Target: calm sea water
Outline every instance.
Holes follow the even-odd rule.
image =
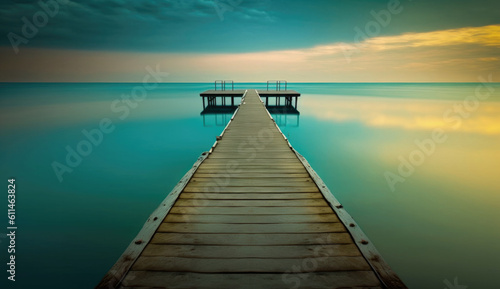
[[[277,122],[294,147],[304,155],[373,242],[386,260],[410,288],[452,288],[455,283],[473,288],[499,288],[497,277],[500,267],[500,187],[498,167],[500,160],[500,84],[491,84],[487,88],[475,83],[462,84],[293,84],[289,87],[302,93],[298,108],[300,115],[275,115]],[[0,84],[0,175],[6,187],[1,201],[0,258],[7,261],[7,179],[14,177],[17,185],[16,212],[17,237],[16,250],[16,283],[8,283],[5,264],[0,283],[16,288],[93,288],[114,263],[140,229],[147,218],[195,161],[200,154],[209,149],[229,119],[229,115],[200,115],[202,108],[199,92],[212,88],[212,84],[163,84],[147,93],[143,102],[129,102],[128,110],[119,101],[133,90],[136,84]],[[73,156],[66,170],[59,166],[59,178],[53,168],[55,162],[67,166],[67,153],[76,150],[87,154],[79,159]],[[95,132],[103,119],[107,131],[100,136]],[[262,84],[243,84],[236,88],[264,88]],[[82,130],[93,136],[93,144]],[[440,137],[433,136],[435,130],[441,131]]]

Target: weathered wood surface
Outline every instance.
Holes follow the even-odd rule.
[[[327,223],[340,222],[336,215],[330,213],[316,214],[300,215],[290,214],[286,215],[270,214],[261,214],[257,215],[247,214],[236,214],[229,216],[224,216],[216,214],[176,214],[171,212],[164,221],[168,223],[177,223],[175,222],[184,223],[188,218],[190,222],[199,223],[220,223],[221,220],[229,224],[269,224],[292,223]]]
[[[360,252],[354,244],[330,245],[325,245],[318,249],[315,245],[304,246],[300,245],[284,246],[238,246],[206,245],[176,245],[150,244],[145,249],[142,256],[152,257],[156,256],[171,257],[194,258],[259,258],[263,259],[276,258],[281,258],[284,256],[291,258],[309,258],[314,257],[314,254],[333,257],[340,256],[361,256]]]
[[[249,233],[236,234],[228,233],[208,234],[176,233],[156,233],[150,243],[153,244],[162,244],[169,245],[173,244],[184,245],[202,245],[237,246],[280,246],[303,245],[314,245],[318,250],[327,245],[342,244],[352,244],[352,240],[350,236],[347,232],[343,233],[333,233],[311,233],[307,235],[302,234],[290,233],[251,234]]]
[[[183,184],[182,193],[175,195],[175,203],[156,225],[156,231],[141,247],[131,261],[127,263],[126,270],[115,275],[116,282],[104,282],[100,288],[250,288],[254,289],[307,288],[407,288],[401,283],[386,283],[390,268],[383,263],[367,260],[367,255],[375,259],[379,257],[371,243],[365,244],[361,242],[359,232],[349,227],[352,219],[347,218],[344,210],[338,211],[339,202],[326,195],[325,186],[304,160],[293,149],[269,115],[255,90],[245,91],[242,103],[205,160],[197,167],[187,183]]]
[[[123,289],[128,288],[156,288],[183,289],[187,288],[206,289],[236,288],[241,289],[259,289],[263,288],[284,289],[297,288],[320,289],[344,289],[348,288],[357,289],[379,289],[383,287],[371,285],[378,281],[371,271],[345,271],[307,274],[307,278],[301,273],[289,273],[259,274],[253,273],[211,274],[184,272],[137,271],[131,271],[125,280],[126,286],[122,287]]]

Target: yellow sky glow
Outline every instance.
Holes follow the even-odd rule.
[[[290,81],[319,82],[413,82],[427,81],[460,82],[476,82],[478,76],[500,71],[500,25],[481,26],[419,33],[410,33],[394,36],[384,36],[371,38],[359,43],[335,43],[304,49],[247,53],[209,54],[174,53],[145,53],[46,49],[28,48],[20,51],[19,55],[13,57],[9,47],[0,48],[1,56],[0,81],[140,81],[145,73],[144,67],[158,64],[171,75],[169,81],[182,81],[186,82],[209,81],[216,79],[232,79],[236,81],[265,81],[269,79],[286,79]]]

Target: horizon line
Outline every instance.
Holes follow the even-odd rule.
[[[473,83],[482,83],[479,81],[472,82],[468,81],[416,81],[412,82],[406,81],[398,81],[392,82],[388,81],[368,82],[351,81],[337,82],[323,82],[301,81],[293,82],[287,81],[288,84],[457,84],[464,83],[462,84]],[[68,84],[128,84],[126,83],[132,84],[141,83],[141,81],[73,81],[59,81],[61,82],[48,81],[0,81],[0,84]],[[208,82],[204,81],[195,81],[191,82],[185,81],[177,81],[175,82],[160,82],[160,84],[211,84],[213,85],[215,81]],[[267,81],[260,82],[246,81],[236,82],[235,80],[234,84],[267,84]],[[488,83],[500,84],[500,82],[490,82]]]

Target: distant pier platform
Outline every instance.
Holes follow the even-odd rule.
[[[235,98],[240,98],[244,95],[246,90],[208,90],[200,94],[203,100],[203,107],[212,106],[235,106]],[[276,106],[294,106],[297,110],[298,102],[298,98],[302,95],[296,91],[292,90],[257,90],[257,92],[261,98],[265,99],[264,102],[267,106],[273,105]],[[271,99],[275,99],[273,100],[269,101]]]

